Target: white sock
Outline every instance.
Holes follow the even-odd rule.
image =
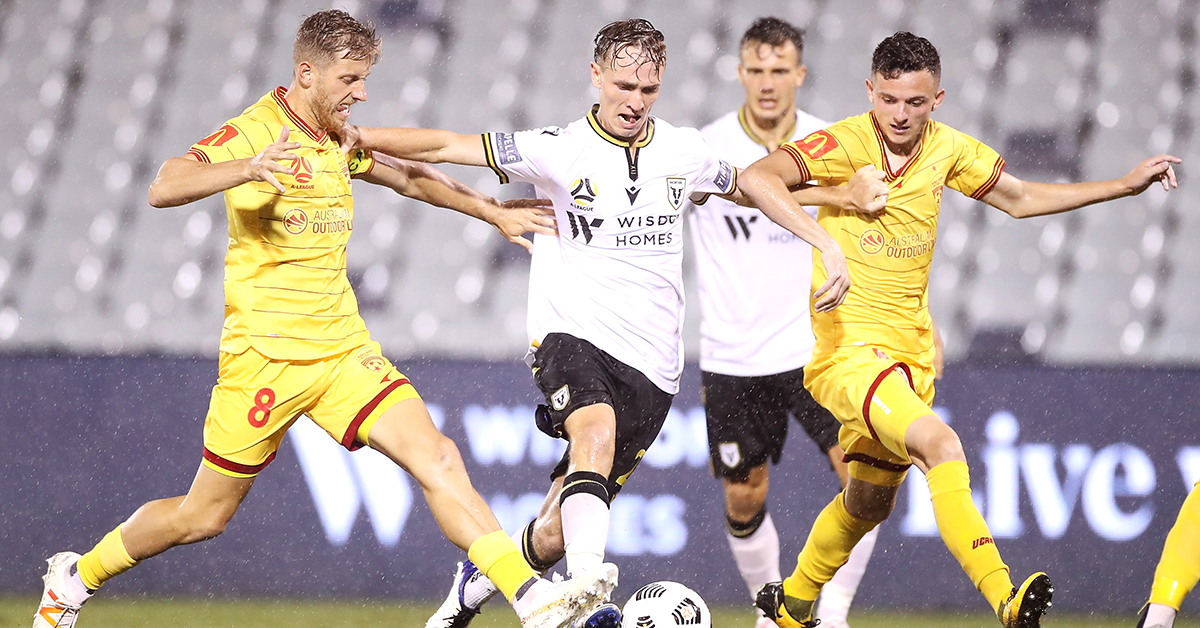
[[[520,594],[513,600],[512,605],[519,618],[524,619],[529,611],[536,609],[532,606],[533,602],[551,583],[539,577],[536,582],[527,590]]]
[[[81,605],[90,599],[93,593],[87,587],[83,582],[78,572],[77,565],[71,565],[68,569],[66,576],[63,580],[63,590],[57,592],[64,597],[64,601],[72,605]]]
[[[609,527],[610,514],[608,505],[605,501],[593,494],[581,492],[570,495],[563,500],[560,507],[568,577],[576,577],[584,575],[601,566],[603,562]]]
[[[1177,614],[1176,610],[1166,605],[1151,603],[1149,606],[1146,620],[1144,624],[1144,628],[1172,628],[1174,620]]]
[[[827,624],[845,624],[848,612],[871,557],[876,543],[879,528],[877,527],[864,535],[853,549],[846,563],[835,574],[832,580],[823,587],[817,609],[816,616]]]
[[[741,538],[735,537],[726,530],[726,536],[740,573],[746,582],[752,601],[763,584],[782,580],[779,564],[780,556],[780,545],[778,532],[768,511],[760,527],[749,536]]]
[[[463,586],[463,602],[466,607],[473,609],[477,609],[483,604],[493,597],[499,590],[492,581],[484,575],[482,571],[477,571],[474,575],[465,582]]]

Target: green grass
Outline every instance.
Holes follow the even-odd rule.
[[[435,606],[427,603],[400,603],[382,600],[343,601],[228,600],[138,598],[99,598],[89,604],[78,623],[79,628],[209,628],[240,626],[259,628],[377,627],[396,628],[421,628]],[[851,613],[853,628],[997,628],[995,619],[985,614],[874,613]],[[1132,628],[1134,620],[1127,616],[1051,615],[1045,623],[1048,628]],[[31,597],[0,597],[0,628],[29,627],[37,600]],[[520,628],[514,616],[503,604],[494,603],[472,623],[472,628]],[[714,608],[714,628],[753,628],[750,610]],[[1177,620],[1175,628],[1200,628],[1200,622],[1194,618]]]

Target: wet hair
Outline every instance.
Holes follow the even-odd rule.
[[[361,21],[340,10],[326,10],[311,15],[304,19],[297,32],[293,50],[294,64],[306,61],[320,67],[327,67],[338,59],[369,60],[371,64],[378,62],[381,54],[381,38],[377,35],[373,22]]]
[[[645,19],[630,19],[610,23],[602,28],[595,37],[594,61],[598,64],[608,63],[610,68],[615,68],[618,57],[630,48],[636,48],[639,52],[630,65],[640,65],[644,63],[652,63],[660,72],[666,64],[666,48],[664,35]]]
[[[755,44],[766,44],[774,48],[783,46],[789,41],[793,43],[797,51],[797,62],[800,63],[803,57],[804,43],[804,32],[786,21],[775,17],[764,17],[756,20],[742,36],[739,46],[739,52]]]
[[[881,75],[885,79],[893,80],[903,74],[921,71],[929,71],[935,78],[940,78],[940,58],[936,49],[930,41],[906,31],[900,31],[886,38],[875,48],[872,59],[872,73]]]

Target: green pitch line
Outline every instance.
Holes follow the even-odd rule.
[[[78,628],[219,628],[243,626],[257,628],[319,628],[352,626],[356,628],[420,628],[437,605],[426,603],[399,603],[387,600],[343,601],[283,601],[275,599],[251,601],[140,598],[98,598],[89,603],[80,617]],[[852,628],[997,628],[998,623],[986,614],[915,613],[851,613]],[[1047,628],[1133,628],[1136,619],[1132,617],[1065,615],[1050,614],[1045,623]],[[8,596],[0,598],[0,628],[25,628],[30,625],[37,598]],[[505,605],[493,602],[472,623],[472,628],[520,628],[516,618]],[[714,610],[714,628],[753,628],[753,617],[749,610],[718,608]],[[1200,628],[1200,617],[1180,619],[1174,624],[1178,628]]]

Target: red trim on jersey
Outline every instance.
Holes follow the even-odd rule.
[[[208,156],[204,153],[197,149],[193,148],[188,151],[187,154],[196,157],[198,161],[208,164],[212,163]]]
[[[991,175],[984,185],[982,186],[971,195],[971,198],[979,200],[993,189],[998,182],[1006,164],[1004,158],[998,158]]]
[[[886,176],[886,181],[890,182],[906,174],[911,165],[915,163],[917,159],[921,154],[926,144],[928,138],[924,137],[930,128],[932,121],[927,122],[923,134],[920,147],[904,164],[898,171],[893,172],[891,168],[888,156],[884,132],[875,117],[872,111],[869,114],[881,152],[881,156]]]
[[[858,462],[887,471],[897,472],[901,472],[906,470],[913,465],[909,464],[899,464],[886,461],[860,453],[846,453],[843,458],[843,462],[847,463],[852,462]]]
[[[411,385],[410,379],[404,378],[391,382],[378,394],[358,412],[341,439],[341,444],[350,451],[360,448],[362,444],[356,441],[357,432],[363,423],[382,401],[395,390],[404,385]]]
[[[870,419],[870,403],[878,387],[882,383],[883,379],[897,368],[903,370],[908,379],[908,383],[913,386],[912,376],[908,365],[902,362],[896,362],[880,372],[869,388],[863,402],[862,411],[863,417],[871,434],[872,438],[878,442],[881,442],[874,428]]]
[[[811,173],[799,151],[792,142],[787,142],[779,147],[793,158],[802,177],[805,182],[813,180]]]
[[[314,129],[299,116],[289,105],[286,99],[287,89],[281,86],[276,88],[272,95],[275,100],[284,111],[288,118],[317,143],[324,143],[327,134],[323,131],[318,131]]]
[[[203,458],[216,466],[232,472],[248,475],[255,475],[267,466],[276,456],[276,452],[272,452],[264,462],[258,465],[245,465],[230,461],[216,454],[205,448],[203,452]]]

